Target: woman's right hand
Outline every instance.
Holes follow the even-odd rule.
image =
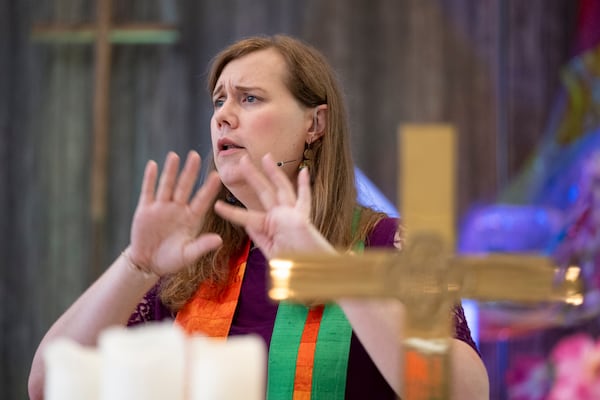
[[[197,180],[201,162],[199,154],[190,150],[183,170],[179,173],[179,157],[173,152],[169,152],[157,188],[158,165],[153,161],[149,161],[146,166],[139,200],[132,222],[130,247],[126,250],[130,262],[144,270],[161,276],[177,272],[186,266],[190,265],[205,253],[218,247],[223,243],[221,237],[213,233],[199,234],[207,209],[212,206],[220,188],[220,180],[216,172],[210,173],[203,186],[191,197],[194,186]]]

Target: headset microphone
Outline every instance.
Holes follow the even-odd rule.
[[[284,165],[285,164],[290,163],[298,160],[289,160],[287,161],[280,161],[275,164],[280,167]]]

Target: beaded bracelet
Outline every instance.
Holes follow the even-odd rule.
[[[156,273],[151,270],[144,268],[141,266],[132,261],[129,255],[127,250],[125,250],[120,254],[123,256],[126,261],[129,268],[139,273],[142,273],[145,278],[159,277]]]

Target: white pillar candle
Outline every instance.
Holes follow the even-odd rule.
[[[184,332],[170,322],[149,324],[134,328],[109,328],[102,333],[99,339],[99,346],[102,358],[100,400],[183,400],[185,384],[185,350],[186,338]]]
[[[84,347],[70,339],[60,338],[48,344],[44,353],[45,369],[44,399],[49,400],[97,400],[99,389],[100,356],[95,349]]]
[[[205,400],[209,399],[228,400],[265,400],[266,364],[266,347],[262,339],[256,336],[236,336],[228,338],[227,341],[196,336],[191,339],[190,347],[189,374],[189,400]]]

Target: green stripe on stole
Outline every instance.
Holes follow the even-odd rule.
[[[325,399],[330,400],[344,399],[345,395],[348,361],[352,329],[341,308],[336,303],[326,304],[320,326],[315,351],[312,379],[311,400]],[[267,400],[291,400],[293,397],[297,355],[309,308],[304,305],[281,301],[278,308],[269,350],[268,367]],[[353,234],[356,232],[360,218],[360,211],[358,208],[354,214],[352,226]],[[360,241],[354,247],[354,251],[360,252],[364,251],[364,242]]]

